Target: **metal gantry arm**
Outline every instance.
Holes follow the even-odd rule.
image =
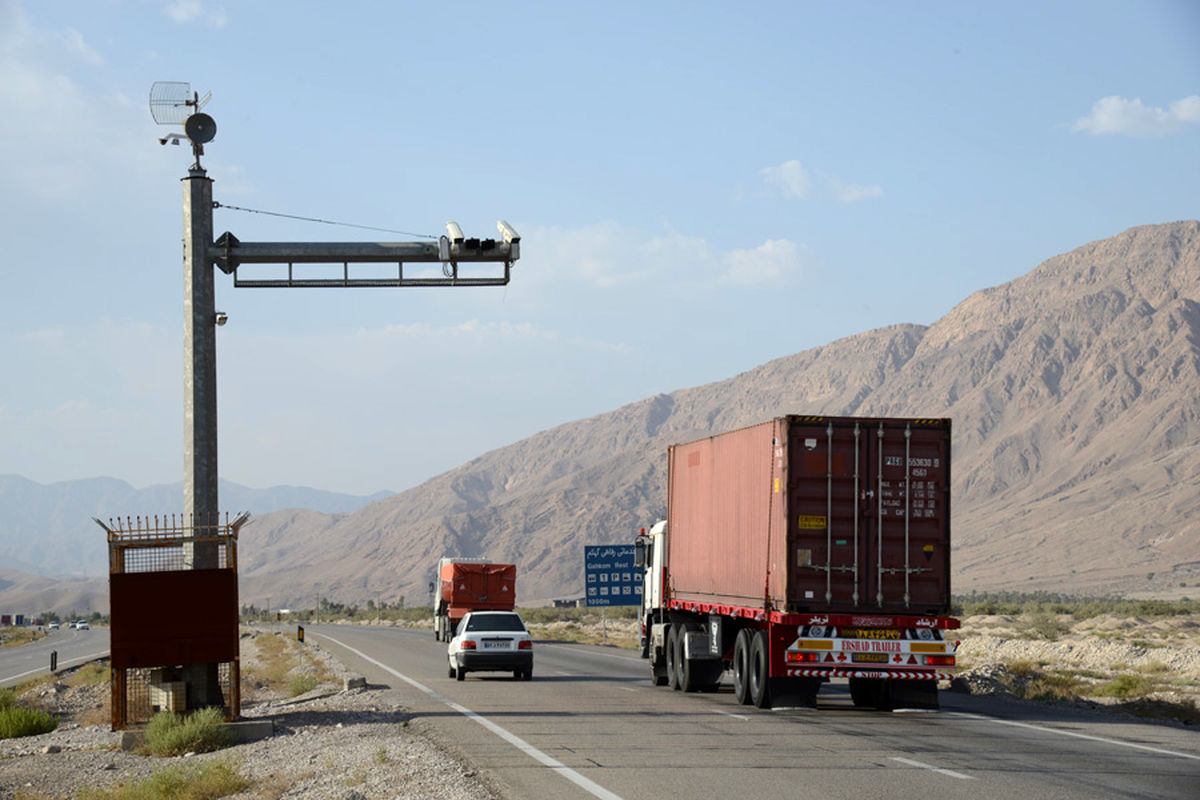
[[[447,223],[448,235],[444,235],[436,242],[241,242],[232,233],[226,232],[209,248],[208,255],[213,264],[228,274],[233,274],[235,287],[266,288],[293,287],[426,287],[453,286],[503,286],[509,283],[512,265],[519,257],[520,236],[503,220],[498,224],[503,240],[464,238],[456,223]],[[299,278],[294,275],[293,264],[342,264],[341,277]],[[273,278],[246,278],[238,275],[238,267],[247,264],[287,264],[287,275]],[[350,264],[375,264],[393,263],[398,268],[394,276],[355,277],[351,273]],[[459,271],[459,263],[495,263],[504,265],[502,274],[491,276],[462,276]],[[442,276],[405,277],[404,263],[442,263]]]

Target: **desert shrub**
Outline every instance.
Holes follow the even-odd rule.
[[[292,676],[288,682],[288,692],[291,697],[295,697],[313,690],[319,685],[320,681],[316,675],[309,673],[303,673]]]
[[[1028,631],[1038,637],[1051,641],[1055,641],[1070,631],[1070,625],[1059,619],[1057,615],[1047,611],[1036,611],[1028,615],[1026,625]]]
[[[9,688],[0,688],[0,711],[11,707],[16,704],[16,695],[15,691]]]
[[[1019,696],[1025,699],[1043,702],[1058,702],[1078,699],[1080,682],[1076,677],[1067,673],[1056,672],[1037,675],[1020,687]]]
[[[184,716],[168,711],[159,712],[151,718],[145,729],[146,749],[154,756],[170,756],[193,752],[208,752],[232,745],[235,736],[224,724],[224,712],[219,708],[207,707]]]
[[[78,668],[65,682],[70,686],[86,686],[108,684],[111,679],[111,672],[109,667],[95,662],[90,662]]]
[[[54,716],[44,711],[26,708],[15,705],[10,705],[0,710],[0,739],[8,739],[41,734],[52,731],[58,726],[58,721]]]
[[[1124,673],[1117,676],[1112,680],[1093,689],[1090,693],[1099,696],[1123,698],[1140,697],[1148,693],[1152,687],[1151,683],[1145,676],[1128,673]]]
[[[1037,665],[1028,660],[1021,659],[1003,664],[1006,670],[1010,675],[1020,678],[1031,678],[1038,674]]]
[[[253,785],[252,781],[240,775],[234,767],[222,760],[198,764],[183,764],[170,767],[141,780],[110,786],[85,789],[78,795],[81,800],[214,800],[243,792]]]

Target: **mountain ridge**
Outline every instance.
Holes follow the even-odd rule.
[[[1074,591],[1095,594],[1147,592],[1163,595],[1200,591],[1200,491],[1200,233],[1200,221],[1134,227],[1051,258],[1011,282],[975,291],[932,325],[898,324],[867,331],[761,364],[725,380],[648,397],[587,419],[568,422],[479,456],[414,488],[338,517],[298,511],[257,514],[242,531],[240,554],[243,602],[309,605],[316,591],[344,602],[398,601],[424,605],[438,557],[479,556],[518,563],[518,599],[527,603],[580,594],[582,545],[621,543],[665,511],[665,451],[672,444],[790,414],[950,417],[954,420],[953,567],[956,592],[993,589]]]

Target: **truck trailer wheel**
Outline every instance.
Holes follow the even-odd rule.
[[[733,677],[735,697],[740,704],[748,705],[753,703],[749,687],[749,652],[751,645],[752,633],[750,629],[744,628],[738,631],[735,641],[733,655]]]
[[[771,707],[771,701],[769,689],[769,653],[767,631],[760,630],[752,634],[751,645],[748,656],[750,697],[754,705],[761,709],[767,709]]]
[[[668,630],[665,647],[666,653],[666,667],[668,684],[672,690],[680,690],[680,676],[678,660],[680,654],[679,625],[672,624]]]

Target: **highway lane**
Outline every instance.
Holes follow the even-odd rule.
[[[57,665],[60,670],[78,665],[97,658],[106,657],[109,653],[109,629],[105,627],[95,627],[89,630],[78,631],[68,628],[50,632],[44,637],[30,644],[14,647],[0,648],[0,687],[8,687],[40,675],[49,674],[51,651],[57,651]]]
[[[686,796],[867,798],[889,796],[1088,798],[1193,798],[1200,795],[1200,734],[1183,728],[1148,724],[1129,718],[944,694],[942,712],[883,713],[854,710],[843,686],[822,693],[822,709],[762,711],[737,704],[728,688],[716,694],[683,694],[651,686],[645,662],[628,651],[569,644],[535,643],[534,681],[521,683],[504,674],[472,674],[462,683],[448,678],[444,647],[427,630],[318,626],[305,628],[372,683],[394,687],[398,699],[435,732],[504,786],[512,797],[656,798]]]

